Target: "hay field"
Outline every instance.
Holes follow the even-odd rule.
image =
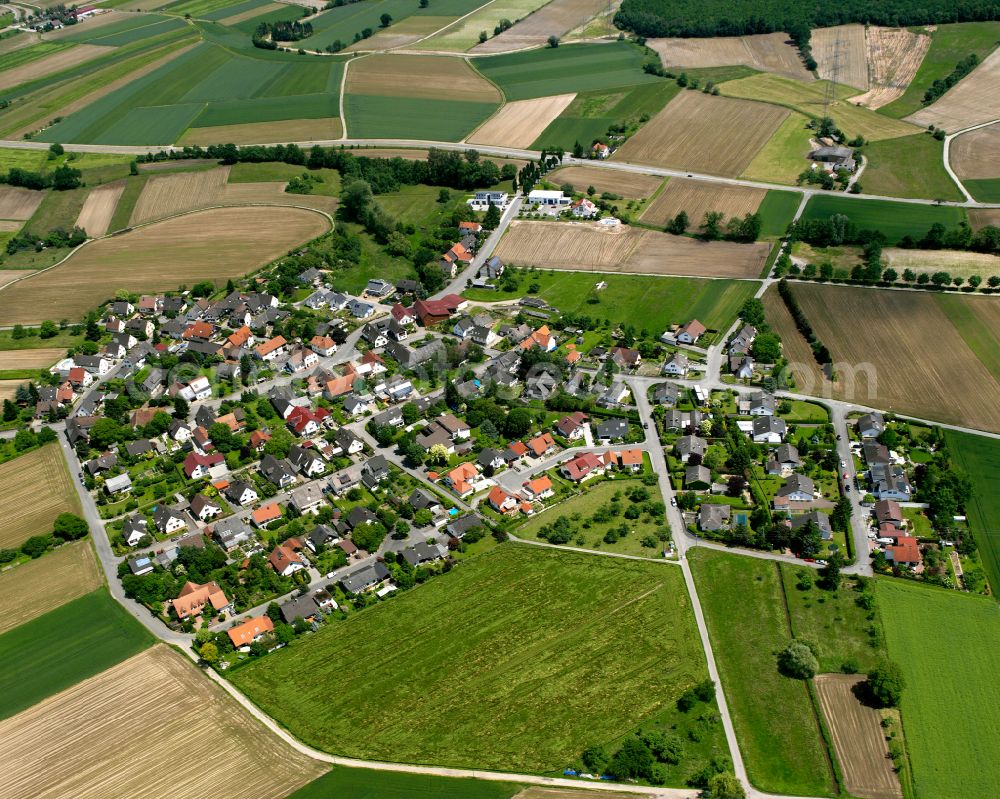
[[[887,264],[901,273],[906,269],[911,269],[917,273],[945,271],[954,276],[961,276],[967,278],[972,275],[979,275],[985,279],[992,275],[1000,275],[1000,256],[985,253],[945,250],[919,250],[895,248],[887,248],[882,252]]]
[[[407,46],[443,28],[458,18],[454,16],[421,16],[415,15],[393,23],[390,28],[377,30],[374,35],[349,46],[346,51],[390,50]]]
[[[64,603],[94,591],[102,584],[103,576],[97,565],[89,540],[83,540],[62,546],[38,559],[29,561],[13,568],[0,572],[0,634],[57,607]],[[45,590],[39,590],[39,586],[44,586]]]
[[[660,55],[663,64],[667,67],[695,68],[743,65],[762,71],[771,72],[795,79],[808,81],[814,79],[811,73],[806,70],[794,46],[790,44],[785,33],[776,33],[726,37],[702,38],[674,38],[648,39],[646,44]]]
[[[681,211],[686,212],[691,223],[691,231],[695,230],[702,222],[707,212],[717,211],[722,212],[727,220],[735,216],[742,216],[756,212],[768,191],[763,189],[741,186],[724,186],[686,178],[672,178],[653,202],[648,205],[640,219],[645,223],[660,226],[664,225]]]
[[[238,144],[275,144],[279,143],[324,141],[338,139],[344,134],[340,117],[275,121],[189,128],[178,139],[179,144],[194,144],[209,145],[221,141]]]
[[[9,350],[0,350],[0,371],[7,370],[38,369],[48,367],[65,355],[66,348],[31,348],[33,349]]]
[[[0,777],[0,793],[7,799],[52,799],[71,796],[80,799],[142,799],[158,796],[174,799],[198,799],[208,795],[221,799],[280,799],[325,771],[327,766],[304,756],[277,739],[181,655],[159,644],[0,723],[0,760],[6,764]]]
[[[561,114],[577,95],[574,93],[511,102],[504,105],[499,111],[476,130],[466,141],[473,144],[488,144],[518,148],[528,148],[536,140],[555,118]]]
[[[615,232],[587,223],[569,223],[514,221],[502,239],[496,252],[505,262],[519,266],[536,266],[540,268],[621,273],[739,278],[755,278],[759,276],[769,251],[769,245],[763,242],[750,245],[723,242],[704,242],[691,238],[635,228],[624,227]]]
[[[27,82],[48,76],[61,71],[66,70],[110,52],[115,48],[86,44],[79,44],[73,46],[59,45],[66,48],[52,54],[0,72],[0,90],[6,90]]]
[[[725,82],[719,89],[727,96],[736,97],[784,106],[815,118],[822,117],[824,106],[827,81],[805,83],[770,74],[759,74],[753,76]],[[854,105],[843,97],[851,92],[842,87],[837,90],[838,99],[830,106],[830,114],[850,138],[859,134],[872,141],[911,135],[921,132],[912,125]]]
[[[903,799],[899,781],[893,769],[881,724],[881,715],[879,711],[861,703],[853,693],[854,686],[866,680],[863,676],[844,674],[821,674],[816,676],[814,684],[819,703],[824,714],[844,777],[845,786],[851,795],[875,799]]]
[[[949,153],[951,165],[960,178],[985,179],[1000,178],[1000,125],[991,125],[961,135],[952,140]]]
[[[225,186],[218,201],[225,205],[260,204],[314,208],[332,215],[337,210],[338,198],[320,195],[309,195],[289,194],[284,191],[285,184],[273,182],[249,182],[247,183],[230,183]]]
[[[850,85],[863,91],[869,88],[869,76],[865,30],[865,26],[858,24],[849,24],[830,27],[818,28],[813,31],[810,41],[814,58],[818,66],[817,72],[820,78],[828,80],[836,79],[838,83]]]
[[[878,109],[901,97],[914,78],[930,46],[931,39],[929,35],[916,33],[904,28],[889,28],[870,25],[866,33],[869,80],[869,90],[863,94],[849,99],[852,103],[859,103],[872,109]]]
[[[584,24],[599,13],[608,9],[608,0],[552,0],[548,4],[517,22],[511,28],[472,48],[469,52],[474,55],[506,52],[540,46],[546,43],[550,35],[561,37]]]
[[[17,187],[5,186],[0,186],[0,218],[4,219],[24,221],[30,218],[35,212],[45,196],[45,192]]]
[[[996,90],[1000,82],[1000,49],[996,49],[984,59],[974,71],[949,90],[936,102],[907,117],[908,121],[925,127],[932,124],[949,132],[953,132],[971,126],[1000,118],[1000,93]]]
[[[549,175],[552,182],[559,184],[569,183],[579,190],[583,190],[592,185],[598,193],[609,192],[628,199],[641,199],[651,196],[663,182],[663,178],[656,176],[624,173],[620,171],[588,166],[572,166],[560,168]]]
[[[351,94],[382,96],[397,96],[418,99],[431,99],[473,102],[501,102],[502,96],[496,87],[480,75],[463,59],[445,56],[388,54],[374,54],[350,63],[344,91]]]
[[[832,397],[933,420],[991,431],[1000,431],[1000,405],[995,401],[1000,392],[1000,384],[966,342],[934,296],[919,293],[809,284],[794,284],[793,292],[819,338],[830,350],[839,377],[832,388]],[[788,318],[768,319],[786,343],[801,338]],[[800,384],[799,392],[822,395],[825,386]],[[987,297],[955,297],[961,304],[993,301]],[[966,305],[966,315],[973,311]]]
[[[86,231],[89,237],[99,237],[106,234],[119,200],[125,189],[126,182],[122,180],[96,187],[90,192],[76,221],[76,225]]]
[[[134,207],[129,223],[133,226],[198,208],[216,204],[228,179],[230,167],[224,166],[219,168],[202,171],[153,176],[147,181]]]
[[[0,325],[41,322],[44,318],[78,319],[121,287],[133,292],[163,291],[209,278],[219,283],[254,270],[329,229],[327,218],[313,211],[292,208],[248,207],[205,210],[157,223],[83,246],[61,266],[3,289],[0,295]]]
[[[740,174],[788,116],[788,111],[776,106],[718,97],[694,91],[684,91],[679,94],[661,111],[622,146],[611,158],[616,160],[682,169],[732,177]]]
[[[59,445],[53,443],[15,458],[0,465],[0,486],[4,487],[0,495],[0,548],[15,548],[31,536],[49,533],[54,520],[60,512],[80,513],[80,502]]]

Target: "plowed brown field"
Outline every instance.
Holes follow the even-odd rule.
[[[678,95],[611,157],[616,160],[736,177],[741,173],[789,114],[788,110],[773,105],[710,95],[695,91],[685,91]]]
[[[691,68],[742,65],[800,80],[814,80],[813,75],[806,70],[797,51],[789,41],[786,34],[780,32],[737,37],[647,39],[646,44],[659,54],[664,65]]]
[[[937,101],[906,118],[909,121],[923,126],[934,125],[947,131],[952,132],[1000,118],[1000,93],[996,90],[1000,82],[1000,48],[988,55],[973,72],[948,91]]]
[[[851,795],[871,799],[901,799],[902,791],[889,756],[888,747],[880,724],[881,718],[879,711],[861,703],[853,693],[855,686],[865,681],[863,676],[843,674],[820,674],[814,680],[817,696],[827,722],[844,777],[845,786]]]
[[[96,187],[90,191],[75,224],[86,231],[89,237],[99,237],[105,235],[112,219],[118,202],[125,188],[125,180]]]
[[[832,27],[817,28],[812,32],[811,43],[813,55],[818,65],[818,74],[821,79],[836,79],[838,83],[853,86],[863,91],[868,89],[869,81],[865,27],[859,23]]]
[[[608,8],[608,0],[553,0],[548,4],[517,22],[509,29],[483,43],[477,45],[468,52],[474,55],[488,53],[499,53],[539,46],[545,44],[551,34],[559,37],[584,24],[600,12]]]
[[[302,755],[271,734],[184,657],[165,646],[159,644],[0,723],[0,794],[7,799],[146,799],[163,796],[172,799],[246,799],[281,799],[326,771],[327,766]]]
[[[221,141],[238,144],[271,143],[275,144],[293,141],[308,141],[338,139],[343,135],[342,123],[338,117],[290,120],[205,127],[191,127],[179,139],[178,144],[198,144],[207,145]]]
[[[987,179],[1000,177],[1000,125],[992,125],[957,136],[951,143],[950,158],[952,167],[961,178],[974,178]]]
[[[202,171],[154,176],[148,180],[137,201],[129,222],[130,225],[136,225],[195,209],[212,205],[217,202],[227,182],[230,168],[225,166],[214,169]]]
[[[687,213],[693,231],[698,228],[708,212],[718,211],[723,213],[726,220],[736,216],[742,216],[756,212],[767,192],[763,189],[741,186],[726,186],[682,178],[672,178],[665,188],[646,209],[641,218],[644,223],[662,227],[682,210]]]
[[[877,109],[901,97],[913,79],[931,43],[931,36],[924,34],[918,34],[906,29],[887,28],[878,26],[870,26],[866,32],[866,39],[870,88],[865,94],[851,98],[851,102],[859,103],[873,109]]]
[[[43,368],[52,365],[65,354],[66,348],[31,348],[18,350],[0,350],[0,370],[13,370]]]
[[[10,186],[0,186],[0,219],[27,220],[32,216],[45,196],[45,192]]]

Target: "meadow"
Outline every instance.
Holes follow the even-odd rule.
[[[757,210],[761,218],[761,237],[781,237],[786,233],[788,226],[793,218],[801,200],[801,196],[796,192],[776,190],[769,190]]]
[[[698,548],[689,555],[716,661],[751,782],[762,791],[800,795],[834,795],[833,775],[806,683],[783,676],[778,672],[775,654],[793,638],[788,607],[783,595],[781,568],[778,563]],[[807,625],[795,633],[811,640],[819,638]]]
[[[494,781],[437,777],[432,775],[412,774],[341,767],[335,768],[292,794],[286,799],[384,799],[388,797],[395,799],[482,799],[512,799],[522,788],[517,784]]]
[[[672,324],[682,324],[695,317],[712,330],[725,330],[731,325],[744,301],[753,295],[759,285],[754,281],[713,280],[635,275],[591,274],[578,272],[538,270],[519,272],[523,285],[539,284],[537,296],[562,311],[582,314],[607,320],[613,324],[634,324],[658,335]],[[472,289],[464,293],[470,300],[493,301],[506,299],[503,295],[491,290]],[[599,279],[608,285],[598,293],[594,288]],[[591,301],[595,296],[598,300],[596,304]]]
[[[811,131],[806,127],[808,119],[800,113],[791,112],[745,168],[740,177],[747,179],[790,185],[795,184],[798,176],[808,164],[806,159],[811,150],[810,141]]]
[[[474,59],[471,63],[484,75],[499,86],[507,100],[520,100],[576,92],[587,92],[667,81],[642,72],[643,52],[636,46],[625,41],[605,44],[577,44]]]
[[[349,137],[356,138],[389,139],[397,138],[420,139],[431,141],[459,141],[494,113],[498,107],[497,103],[452,101],[436,99],[394,97],[347,94],[344,99],[345,122]]]
[[[1000,179],[994,178],[988,179],[963,179],[962,182],[971,195],[979,202],[988,203],[1000,203]]]
[[[102,588],[52,610],[0,635],[0,660],[6,664],[0,676],[0,718],[7,718],[38,702],[106,669],[152,645],[156,639]]]
[[[886,235],[889,245],[896,244],[904,236],[908,235],[918,240],[923,237],[934,223],[941,223],[947,228],[955,227],[966,218],[965,210],[949,206],[920,205],[884,200],[855,199],[842,196],[824,194],[813,196],[808,202],[803,212],[802,219],[825,219],[835,214],[845,214],[860,229],[878,230]]]
[[[865,193],[885,196],[963,201],[964,197],[943,166],[943,144],[925,132],[916,135],[871,142],[863,151],[868,163],[860,179]]]
[[[559,772],[589,745],[610,742],[672,705],[683,691],[705,677],[704,660],[680,571],[668,565],[602,558],[507,544],[474,558],[402,596],[372,608],[229,674],[230,680],[294,734],[326,750],[357,757],[537,772]],[[429,675],[452,676],[452,687]],[[330,690],[338,694],[336,706],[329,703]]]
[[[19,456],[0,465],[0,483],[4,488],[0,500],[0,548],[15,548],[31,536],[51,533],[53,520],[62,512],[80,513],[80,503],[59,444],[50,444]]]
[[[1000,655],[1000,608],[995,601],[943,589],[890,580],[878,580],[877,593],[889,654],[901,668],[906,681],[901,707],[916,799],[964,799],[971,796],[994,796],[1000,794],[1000,722],[995,709],[1000,706],[1000,682],[996,678],[995,666]]]
[[[1000,532],[1000,494],[995,490],[1000,476],[1000,443],[993,439],[947,430],[945,434],[950,454],[956,467],[970,479],[974,494],[966,510],[969,524],[994,595],[1000,590]]]

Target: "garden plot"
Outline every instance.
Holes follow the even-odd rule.
[[[641,218],[644,223],[659,226],[664,225],[682,211],[687,214],[692,231],[696,230],[708,212],[717,211],[723,213],[725,220],[755,213],[766,195],[768,190],[742,186],[727,186],[683,178],[672,178],[653,202],[648,205]]]
[[[76,221],[76,226],[86,231],[89,237],[98,237],[106,235],[119,200],[125,189],[126,182],[123,180],[96,187],[90,192]]]
[[[850,102],[859,103],[871,109],[878,109],[901,97],[914,78],[930,46],[931,38],[928,34],[919,34],[904,28],[889,28],[871,25],[866,31],[866,41],[868,58],[869,88],[865,94],[850,98]]]
[[[939,100],[907,117],[908,121],[925,127],[931,125],[953,132],[975,125],[1000,118],[1000,93],[996,90],[1000,82],[1000,48],[988,55],[973,72],[944,94]]]
[[[789,114],[786,109],[771,105],[716,97],[701,92],[687,91],[678,95],[656,116],[645,125],[614,154],[614,160],[668,167],[734,177],[744,170]]]
[[[813,76],[806,70],[796,49],[790,42],[785,33],[775,33],[733,37],[648,39],[646,45],[658,52],[665,67],[696,68],[743,65],[762,71],[770,72],[801,80],[812,80]]]
[[[869,88],[869,74],[865,30],[865,26],[858,23],[813,29],[811,37],[812,54],[818,65],[817,71],[820,78],[855,87],[863,91]]]
[[[548,4],[518,22],[514,26],[483,43],[477,45],[470,50],[470,54],[488,54],[506,52],[544,45],[551,36],[561,37],[584,24],[600,12],[608,8],[608,0],[552,0]]]
[[[488,144],[518,148],[528,148],[556,118],[561,114],[577,95],[573,93],[507,103],[468,138],[470,144]]]

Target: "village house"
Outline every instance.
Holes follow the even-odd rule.
[[[231,608],[230,602],[218,584],[213,581],[205,584],[199,584],[189,581],[184,584],[177,598],[171,601],[172,608],[178,619],[182,620],[192,617],[197,617],[201,615],[205,605],[210,604],[215,611],[221,614],[228,612]]]
[[[829,515],[818,511],[812,511],[802,514],[798,514],[791,517],[790,522],[790,526],[793,531],[797,531],[811,522],[816,526],[824,540],[831,540],[833,534]]]
[[[782,442],[787,432],[787,426],[784,420],[773,416],[756,416],[753,421],[752,430],[752,438],[755,443],[760,443],[777,444]]]
[[[560,473],[567,479],[573,482],[580,483],[596,475],[604,473],[606,466],[603,460],[593,453],[589,452],[583,452],[560,466]]]
[[[197,494],[190,500],[190,513],[197,519],[204,522],[216,517],[222,513],[222,507],[218,502],[202,494]]]
[[[122,536],[128,546],[132,547],[137,546],[142,539],[148,535],[148,523],[145,517],[136,514],[126,519],[123,525]]]
[[[212,528],[212,537],[228,552],[254,540],[254,534],[245,521],[237,517],[230,517],[214,524]]]
[[[280,506],[276,503],[270,503],[255,510],[251,515],[251,523],[260,530],[267,526],[267,525],[280,519],[282,515]]]
[[[489,506],[499,513],[506,515],[517,512],[520,504],[516,497],[507,493],[499,486],[494,486],[490,492],[487,499]]]
[[[701,322],[696,319],[692,319],[677,330],[675,338],[678,343],[693,345],[700,339],[707,329]]]
[[[524,482],[522,486],[522,493],[529,501],[540,501],[554,496],[554,488],[551,480],[547,475],[543,475],[534,479]]]
[[[585,437],[588,420],[588,416],[579,410],[564,417],[556,423],[555,428],[558,433],[569,441],[574,441]]]
[[[669,358],[665,362],[662,368],[663,374],[678,376],[685,376],[689,370],[689,362],[688,358],[684,353],[676,352]]]
[[[688,464],[693,454],[700,458],[704,456],[708,446],[708,442],[704,439],[700,437],[691,435],[679,437],[675,443],[675,450],[677,457],[683,462]]]
[[[774,505],[778,508],[791,502],[808,502],[814,499],[815,486],[813,481],[808,477],[797,473],[788,476],[783,485],[777,490]]]
[[[226,631],[235,649],[242,648],[260,640],[265,635],[274,631],[273,621],[266,615],[258,617],[252,617]]]
[[[731,505],[704,503],[700,507],[698,519],[698,526],[702,531],[713,532],[729,529],[732,510]]]

